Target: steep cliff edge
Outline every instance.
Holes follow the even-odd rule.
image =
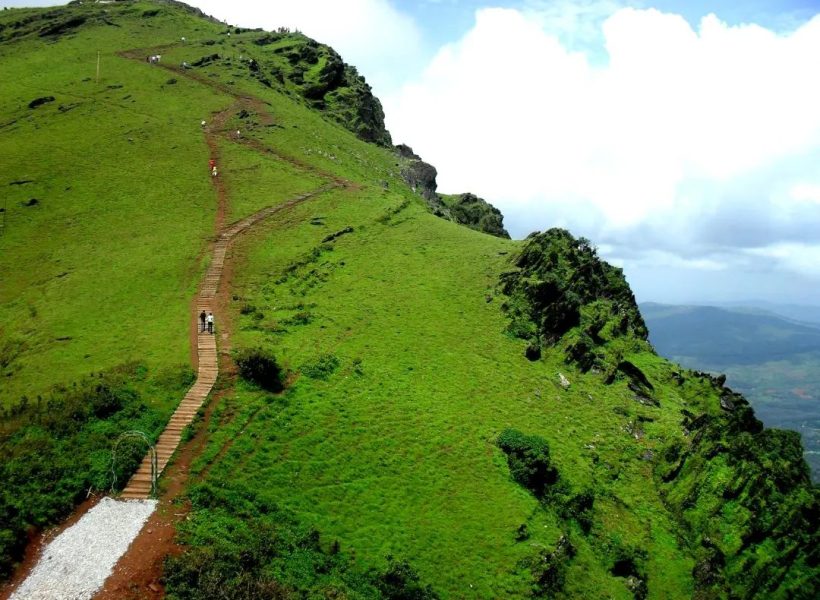
[[[696,598],[816,598],[820,560],[820,488],[812,486],[797,432],[765,429],[744,397],[725,387],[725,378],[684,370],[662,359],[647,359],[654,353],[647,342],[647,328],[621,270],[601,261],[589,241],[557,228],[530,236],[513,264],[518,268],[502,275],[501,286],[507,298],[504,307],[510,318],[509,332],[530,342],[526,356],[535,361],[547,347],[562,351],[568,364],[599,375],[604,386],[623,379],[639,404],[661,408],[661,389],[681,404],[679,426],[666,430],[658,438],[663,444],[654,468],[656,486],[696,561],[692,574]],[[641,369],[636,363],[649,363],[653,369]]]

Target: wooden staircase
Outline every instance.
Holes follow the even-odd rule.
[[[182,432],[191,422],[213,388],[218,375],[218,364],[216,335],[198,330],[197,340],[198,354],[198,368],[197,379],[177,408],[155,446],[158,478],[170,460],[180,442]],[[266,217],[338,186],[334,184],[329,184],[313,192],[301,195],[283,204],[266,208],[227,227],[218,237],[213,248],[211,261],[198,294],[193,317],[195,327],[200,327],[199,313],[214,313],[216,325],[218,320],[214,311],[216,295],[221,278],[228,246],[235,237]],[[149,451],[119,497],[123,499],[147,499],[151,494],[152,455]]]

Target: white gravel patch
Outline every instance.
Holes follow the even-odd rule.
[[[27,578],[12,595],[9,600],[89,600],[100,589],[118,561],[138,534],[156,506],[157,500],[116,501],[110,498],[104,498],[72,527],[67,529],[46,546],[38,563]]]

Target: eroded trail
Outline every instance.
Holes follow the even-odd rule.
[[[15,600],[26,598],[73,599],[140,597],[157,597],[162,595],[158,571],[167,548],[173,546],[173,523],[186,511],[171,505],[170,500],[178,496],[187,477],[188,456],[177,471],[167,493],[159,501],[149,499],[152,493],[152,456],[148,453],[118,499],[105,498],[43,548],[38,561],[26,578],[9,597]],[[219,361],[217,335],[201,330],[200,313],[213,314],[217,329],[223,320],[221,296],[225,297],[225,289],[220,290],[231,243],[244,232],[260,222],[324,192],[340,187],[355,186],[351,183],[280,152],[255,140],[234,138],[227,134],[225,124],[232,114],[250,106],[263,119],[271,119],[260,99],[238,94],[224,86],[186,70],[162,66],[167,69],[231,96],[235,100],[230,106],[214,115],[204,134],[212,158],[218,160],[220,143],[241,143],[261,153],[275,156],[306,172],[323,177],[328,183],[311,192],[296,196],[284,202],[264,208],[249,216],[230,224],[224,224],[230,195],[220,176],[213,179],[218,201],[215,219],[216,236],[209,249],[210,261],[191,307],[190,332],[195,333],[197,378],[182,400],[156,443],[156,477],[162,474],[180,444],[183,431],[205,403],[219,376]],[[119,53],[124,57],[141,61],[148,50],[142,49]],[[101,591],[113,571],[118,582]],[[162,544],[156,545],[150,536],[156,533],[162,533]],[[128,567],[119,567],[125,554]],[[156,546],[151,553],[143,551]]]

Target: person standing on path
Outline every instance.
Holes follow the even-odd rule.
[[[214,158],[210,159],[208,164],[209,166],[209,171],[212,172],[216,167],[216,162]]]
[[[213,334],[214,322],[214,318],[212,313],[209,313],[207,317],[207,322],[208,332],[209,334]]]
[[[204,333],[206,330],[206,313],[204,310],[200,313],[199,317],[201,324],[201,333]]]

